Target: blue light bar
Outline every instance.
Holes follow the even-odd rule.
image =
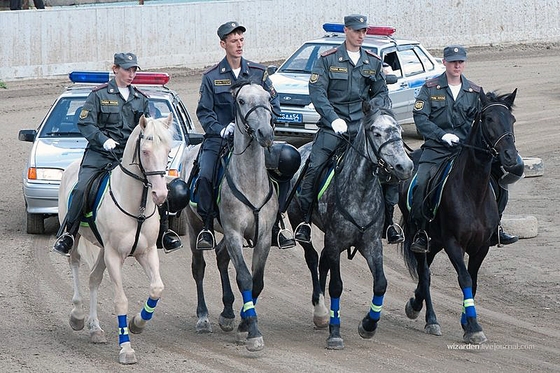
[[[114,74],[107,72],[92,72],[78,71],[74,71],[69,74],[69,79],[74,83],[95,83],[99,84],[108,82],[114,75]]]
[[[324,24],[323,25],[323,29],[325,32],[342,33],[344,32],[344,26],[343,24],[335,23],[326,23]]]

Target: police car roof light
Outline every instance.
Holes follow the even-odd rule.
[[[109,72],[81,71],[74,71],[69,74],[69,79],[74,83],[90,83],[99,84],[108,82],[112,78],[114,77],[114,74]],[[165,73],[142,72],[138,72],[132,82],[133,84],[156,85],[164,85],[168,83],[170,79],[169,74]]]
[[[368,26],[366,30],[366,34],[369,35],[388,36],[392,36],[396,31],[395,27],[385,26]],[[340,33],[344,33],[344,25],[339,23],[326,23],[322,25],[325,32]]]

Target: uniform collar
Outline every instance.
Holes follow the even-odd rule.
[[[119,93],[119,89],[116,82],[115,78],[114,78],[109,81],[107,89],[108,93],[114,94],[118,94]],[[133,88],[132,90],[132,85],[131,85],[127,87],[131,92],[130,93],[131,96],[137,96],[137,94]]]
[[[218,68],[218,70],[220,74],[224,74],[230,72],[233,74],[232,69],[228,62],[226,57],[224,57],[220,62]],[[241,61],[240,68],[241,66],[240,75],[248,75],[249,73],[249,66],[247,62],[244,58],[241,58]]]
[[[337,61],[341,62],[350,61],[351,61],[350,56],[349,58],[347,47],[346,49],[346,44],[343,42],[337,51]],[[359,50],[360,54],[360,57],[356,65],[357,66],[359,66],[363,64],[364,56],[364,52],[362,47],[361,46]]]

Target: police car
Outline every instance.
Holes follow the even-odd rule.
[[[279,135],[292,136],[311,136],[316,133],[319,116],[312,105],[308,90],[308,82],[313,66],[322,53],[343,43],[345,39],[343,24],[333,23],[326,23],[322,27],[327,34],[321,38],[306,42],[281,65],[278,69],[272,68],[270,77],[279,96],[281,108],[281,114],[277,119],[275,132]],[[369,26],[366,31],[366,35],[362,47],[372,51],[383,59],[386,74],[395,76],[387,79],[388,84],[397,79],[394,83],[388,85],[389,93],[397,120],[400,124],[413,123],[412,110],[416,95],[425,81],[441,74],[445,69],[440,59],[433,57],[419,42],[394,38],[395,28],[387,27]]]
[[[58,214],[58,191],[63,170],[73,161],[82,157],[87,141],[78,130],[77,123],[83,104],[93,88],[110,80],[113,76],[108,72],[72,72],[68,76],[73,83],[55,101],[37,129],[26,129],[19,132],[19,140],[33,143],[28,161],[23,172],[23,192],[27,214],[27,234],[44,234],[44,219]],[[180,176],[183,151],[188,144],[200,141],[200,134],[195,133],[195,127],[186,107],[177,94],[165,86],[170,80],[169,75],[164,73],[138,72],[133,83],[149,97],[150,115],[155,118],[166,117],[169,113],[173,113],[173,122],[176,130],[173,147],[169,155],[166,177],[168,181]]]

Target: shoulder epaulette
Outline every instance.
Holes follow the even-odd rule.
[[[142,95],[147,98],[149,98],[149,95],[144,92],[135,86],[133,86],[133,89]]]
[[[216,64],[210,67],[202,73],[204,74],[202,75],[206,74],[215,69],[219,66],[219,62],[218,64]]]
[[[469,81],[470,86],[474,92],[480,93],[479,92],[481,91],[481,87],[469,80],[468,83]]]
[[[249,68],[253,68],[258,69],[264,71],[266,70],[266,66],[251,61],[247,61],[247,64]]]
[[[102,84],[93,88],[92,91],[92,92],[96,92],[102,89],[107,87],[108,85],[108,83],[103,83],[105,84]]]
[[[439,77],[434,78],[430,79],[425,82],[425,85],[430,88],[437,86],[438,86],[439,82]]]
[[[368,49],[365,49],[365,51],[367,54],[372,56],[380,60],[381,60],[381,57],[372,51]]]
[[[333,48],[322,53],[321,56],[322,57],[324,57],[334,53],[338,50],[338,47],[334,47],[336,48]]]

